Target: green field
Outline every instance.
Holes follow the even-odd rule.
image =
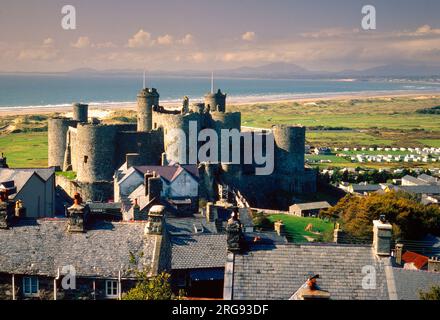
[[[293,216],[282,214],[277,215],[268,215],[269,220],[273,222],[280,220],[284,222],[289,241],[294,242],[307,242],[308,240],[306,237],[317,239],[321,236],[325,239],[332,236],[333,228],[333,222],[327,222],[321,219],[317,218],[309,218]],[[313,232],[304,231],[309,224],[313,224]]]
[[[10,167],[47,167],[48,147],[47,136],[47,132],[30,132],[28,133],[21,133],[4,135],[0,136],[0,151],[4,153],[7,158],[7,162]]]
[[[233,111],[242,111],[243,126],[263,128],[268,128],[275,124],[304,125],[309,129],[306,136],[307,142],[314,146],[334,146],[343,147],[382,146],[411,147],[436,146],[440,145],[440,115],[431,115],[416,113],[420,109],[429,108],[440,105],[440,97],[423,97],[419,98],[403,97],[396,98],[380,98],[362,99],[317,101],[311,104],[294,102],[262,103],[229,107]]]

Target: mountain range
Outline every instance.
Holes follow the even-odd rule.
[[[242,67],[233,69],[215,70],[216,77],[258,78],[272,78],[276,79],[287,78],[331,78],[352,77],[356,78],[393,77],[403,78],[408,77],[436,77],[440,76],[440,66],[420,65],[392,64],[379,66],[362,70],[347,70],[338,72],[318,71],[312,71],[292,63],[288,63],[278,62],[255,67]],[[123,75],[142,74],[144,70],[126,69],[111,69],[100,71],[88,68],[71,70],[68,74],[81,75]],[[207,77],[207,71],[193,70],[167,71],[148,71],[148,75],[177,76],[195,76]]]

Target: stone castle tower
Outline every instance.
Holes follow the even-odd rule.
[[[94,121],[89,121],[87,104],[73,104],[73,118],[49,118],[48,129],[49,155],[49,166],[55,166],[59,170],[77,172],[76,184],[80,193],[88,200],[107,200],[113,198],[113,174],[129,158],[131,164],[142,165],[160,165],[163,153],[165,152],[167,161],[182,162],[177,146],[178,140],[174,134],[176,128],[189,137],[190,125],[199,134],[200,130],[207,129],[215,130],[220,138],[222,129],[235,129],[241,132],[241,112],[228,112],[226,106],[226,95],[219,91],[206,94],[204,103],[189,104],[189,99],[185,97],[180,110],[168,110],[160,105],[160,96],[156,88],[144,88],[137,94],[137,123],[109,125]],[[275,170],[271,176],[256,176],[254,165],[239,165],[227,163],[211,163],[202,168],[202,181],[222,181],[237,189],[255,203],[264,202],[268,194],[281,190],[290,194],[316,191],[316,175],[304,167],[305,137],[305,128],[301,126],[274,126],[267,134],[273,134],[275,145]],[[187,149],[184,157],[187,163],[203,144],[199,143],[196,150]],[[212,195],[211,186],[201,186],[201,190],[205,189],[206,193]],[[220,141],[219,142],[219,158],[221,158]],[[215,173],[215,177],[203,176]]]

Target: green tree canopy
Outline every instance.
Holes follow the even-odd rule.
[[[348,195],[339,201],[335,207],[321,211],[321,216],[332,217],[339,217],[342,226],[345,232],[355,237],[363,237],[370,236],[372,232],[372,221],[379,219],[380,215],[385,215],[387,219],[393,226],[393,233],[395,238],[399,238],[415,240],[419,239],[429,233],[439,236],[440,230],[440,211],[439,207],[434,205],[426,206],[419,203],[407,194],[399,192],[390,192],[383,194],[377,193],[364,197]]]

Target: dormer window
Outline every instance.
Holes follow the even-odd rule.
[[[24,277],[23,280],[23,295],[26,297],[37,297],[39,294],[39,282],[37,277]]]

